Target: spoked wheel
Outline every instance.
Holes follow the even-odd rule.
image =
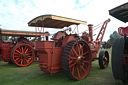
[[[11,54],[11,61],[18,66],[21,66],[22,67],[30,65],[33,61],[32,51],[32,47],[30,45],[26,44],[21,44],[17,45],[12,49]]]
[[[108,51],[100,51],[99,56],[99,65],[101,69],[107,68],[109,63],[109,55]]]
[[[81,41],[72,40],[71,42],[70,40],[69,44],[68,42],[64,49],[62,57],[62,67],[67,76],[71,79],[76,80],[80,80],[85,78],[88,74],[90,70],[92,58],[91,56],[91,52],[89,47],[87,43],[86,42],[81,40]]]
[[[126,70],[126,68],[123,64],[123,58],[125,43],[124,38],[118,38],[120,39],[116,39],[113,45],[112,50],[112,60],[111,58],[112,62],[112,71],[115,79],[120,80],[122,80],[124,82],[128,82],[128,70]]]

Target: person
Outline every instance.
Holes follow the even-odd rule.
[[[89,38],[86,32],[83,33],[81,38],[86,41],[89,42]]]

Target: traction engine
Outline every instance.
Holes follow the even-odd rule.
[[[53,35],[53,37],[49,40],[37,41],[36,43],[36,47],[33,51],[34,56],[36,56],[36,52],[39,52],[39,61],[38,61],[40,69],[45,72],[47,73],[54,74],[59,72],[63,70],[70,79],[76,80],[80,80],[85,78],[88,74],[90,70],[91,66],[91,62],[95,60],[99,59],[99,64],[102,69],[106,68],[108,66],[109,60],[109,55],[107,51],[102,51],[99,53],[99,57],[97,57],[97,54],[100,48],[101,43],[106,29],[107,25],[110,20],[111,19],[106,20],[102,25],[99,33],[95,41],[93,41],[93,25],[90,24],[88,25],[89,29],[89,36],[79,36],[80,33],[74,33],[73,34],[74,29],[73,31],[69,26],[74,24],[77,25],[75,29],[77,28],[77,32],[78,32],[78,25],[81,24],[88,24],[84,21],[82,21],[68,18],[52,15],[44,15],[37,17],[32,20],[28,23],[28,26],[39,27],[46,27],[46,29],[51,28],[61,29],[65,27],[67,27],[68,28],[62,31],[59,31]]]
[[[128,26],[126,27],[120,27],[118,28],[118,32],[122,37],[123,38],[119,38],[115,40],[112,48],[112,71],[115,79],[120,80],[124,81],[122,82],[127,82],[128,84]],[[110,15],[116,18],[121,21],[126,23],[127,21],[128,23],[128,3],[126,3],[124,4],[119,6],[115,8],[110,10],[109,13]]]
[[[34,49],[35,45],[35,43],[30,41],[26,38],[24,37],[36,37],[41,36],[40,33],[28,32],[24,31],[20,32],[22,31],[14,31],[4,30],[0,30],[0,59],[4,61],[5,62],[9,62],[10,64],[13,63],[18,66],[22,67],[30,65],[33,61],[34,57],[33,59],[32,53],[32,49]],[[5,41],[1,38],[4,36],[7,37],[7,36],[11,36],[15,39],[11,39],[11,41]],[[15,37],[20,37],[16,39],[15,38]]]

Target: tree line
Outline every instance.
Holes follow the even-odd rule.
[[[110,37],[108,41],[106,42],[109,43],[113,44],[114,42],[117,38],[121,38],[123,36],[119,35],[120,34],[116,31],[115,31],[108,37]]]

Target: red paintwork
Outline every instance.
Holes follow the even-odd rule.
[[[128,66],[128,54],[123,54],[123,64]]]
[[[66,36],[65,39],[62,40],[63,43],[62,46],[64,48],[66,44],[72,40],[75,40],[79,37],[77,36]]]
[[[93,30],[92,26],[94,25],[90,24],[88,25],[89,31],[89,36],[91,39],[92,42],[93,40]]]
[[[36,43],[36,47],[34,51],[33,50],[34,57],[37,51],[38,53],[39,51],[39,66],[41,70],[47,73],[51,73],[52,74],[57,73],[61,71],[62,71],[62,64],[61,66],[62,58],[61,60],[62,56],[62,55],[64,48],[68,42],[72,41],[73,40],[78,40],[79,37],[81,37],[76,34],[74,35],[62,35],[60,31],[60,34],[52,38],[52,40],[55,40],[53,41],[37,41]],[[97,56],[98,51],[99,51],[102,40],[105,32],[106,28],[107,25],[110,20],[109,18],[108,20],[106,20],[103,24],[103,26],[102,26],[100,31],[95,41],[93,41],[92,26],[93,25],[89,26],[89,27],[90,34],[89,35],[91,38],[91,40],[87,42],[87,46],[88,44],[91,48],[92,47],[89,52],[90,54],[89,58],[93,59],[89,61],[91,63],[92,60],[98,59]],[[88,75],[86,73],[84,74],[82,71],[83,75],[85,75],[84,77]],[[83,77],[80,78],[75,78],[79,80],[82,79],[83,79]],[[90,71],[88,70],[87,70],[88,72]],[[83,39],[84,41],[84,38]]]
[[[121,36],[128,36],[128,26],[126,27],[120,27],[119,26],[118,31]]]
[[[11,45],[11,42],[4,42],[6,43],[2,43],[1,46],[1,51],[2,51],[1,55],[0,55],[3,61],[6,62],[11,62],[10,55],[11,51],[14,46],[15,45]]]
[[[17,48],[16,46],[21,45],[21,44],[25,44],[26,42],[23,41],[19,42],[15,45],[12,42],[3,42],[1,43],[1,49],[0,49],[2,53],[1,53],[0,58],[1,58],[1,60],[3,60],[4,62],[13,62],[11,61],[11,52],[12,52],[12,50],[14,47],[16,47],[16,49],[14,50],[14,53]],[[27,62],[27,64],[23,64],[21,63],[21,65],[19,64],[15,60],[16,58],[13,58],[13,59],[16,65],[18,65],[18,66],[27,66],[32,63],[33,60],[33,56],[31,60],[28,60],[28,61],[23,59],[23,62]],[[28,45],[30,45],[31,47],[34,47],[35,46],[34,43],[31,42],[27,42]],[[18,55],[18,57],[21,57],[21,55]],[[18,48],[19,51],[22,51]],[[32,48],[31,48],[31,52],[32,52]],[[26,48],[24,48],[24,51]],[[29,47],[28,49],[30,49]],[[23,52],[21,52],[23,54]],[[14,54],[13,55],[15,57]],[[26,54],[28,55],[27,53]],[[24,45],[23,45],[24,46]],[[28,52],[28,51],[27,52]],[[31,54],[32,55],[32,54]],[[16,56],[17,57],[17,56]],[[21,61],[22,61],[22,60]]]
[[[61,63],[61,57],[59,56],[62,56],[62,52],[64,47],[68,42],[72,40],[76,40],[77,39],[73,36],[66,36],[68,37],[64,38],[65,39],[61,41],[63,42],[62,46],[58,47],[55,47],[54,41],[37,41],[36,44],[36,49],[39,53],[39,65],[42,71],[46,72],[47,73],[51,73],[51,74],[59,72],[62,70]],[[53,62],[52,60],[53,58]]]
[[[49,73],[56,73],[61,71],[61,60],[60,55],[61,57],[63,48],[59,47],[54,47],[54,41],[38,41],[36,45],[36,49],[39,53],[39,65],[42,71]],[[54,57],[53,60],[52,62],[52,57]],[[54,52],[54,56],[53,54]],[[53,61],[53,65],[52,63]]]

